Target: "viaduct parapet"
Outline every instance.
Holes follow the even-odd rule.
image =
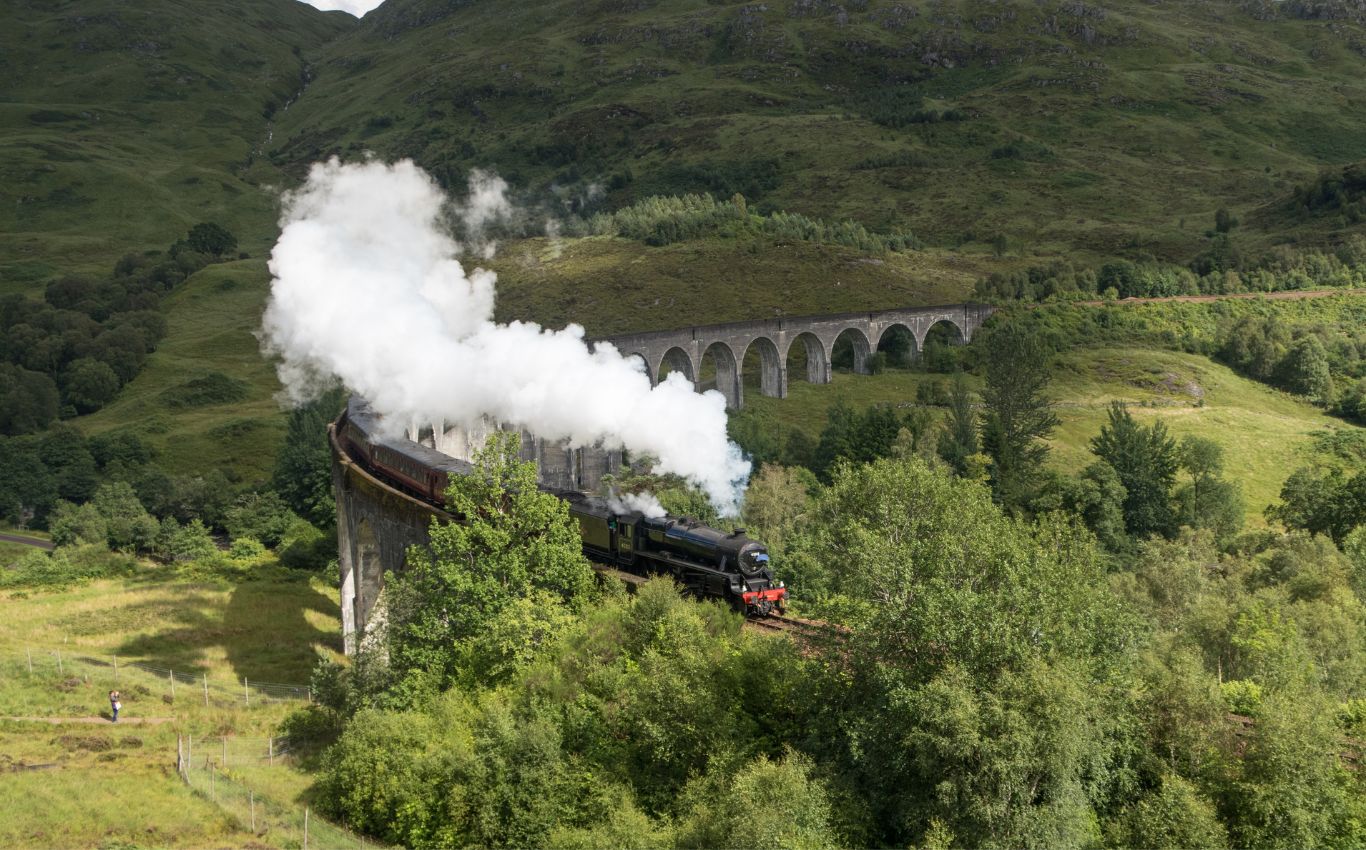
[[[942,322],[952,329],[956,343],[967,343],[995,308],[988,305],[962,304],[931,307],[913,307],[871,312],[805,317],[795,317],[691,327],[675,330],[616,336],[597,341],[612,343],[622,354],[641,358],[653,385],[665,370],[681,372],[696,385],[704,358],[712,356],[716,367],[716,386],[732,409],[743,408],[743,382],[740,375],[747,356],[752,350],[758,354],[760,369],[760,393],[766,396],[785,398],[788,393],[788,358],[798,344],[805,355],[807,381],[828,384],[832,378],[831,358],[837,341],[845,336],[852,346],[855,372],[866,375],[868,359],[889,332],[898,327],[908,331],[913,342],[913,355],[919,354],[932,327]]]

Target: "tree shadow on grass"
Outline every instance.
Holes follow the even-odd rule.
[[[308,618],[326,624],[338,619],[338,601],[311,586],[305,579],[284,580],[244,580],[231,585],[226,601],[217,594],[206,592],[194,593],[176,600],[155,600],[124,610],[131,620],[143,615],[165,624],[157,632],[128,638],[117,650],[120,656],[142,659],[149,665],[190,673],[205,671],[209,654],[223,652],[236,680],[306,685],[320,650],[340,652],[342,647],[340,628],[318,626]]]

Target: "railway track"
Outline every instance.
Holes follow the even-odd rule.
[[[841,628],[822,621],[802,619],[783,615],[770,615],[766,618],[746,618],[745,627],[753,630],[789,634],[794,637],[801,638],[828,636],[842,632]]]

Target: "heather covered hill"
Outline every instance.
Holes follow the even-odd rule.
[[[297,107],[281,118],[271,159],[294,172],[327,153],[411,156],[455,187],[473,166],[494,166],[532,201],[615,208],[648,195],[705,192],[832,220],[851,218],[877,229],[910,229],[932,244],[984,249],[992,242],[1032,252],[1096,257],[1141,252],[1183,262],[1201,251],[1219,208],[1250,222],[1258,207],[1284,205],[1320,172],[1366,156],[1366,10],[1358,2],[1079,2],[910,2],[791,0],[776,2],[449,2],[390,0],[320,52],[315,82]],[[1304,228],[1299,238],[1332,242],[1349,223],[1332,216]],[[1252,248],[1275,241],[1279,232],[1244,228]]]
[[[250,250],[263,250],[274,234],[273,197],[262,189],[282,177],[259,157],[270,140],[271,118],[300,93],[306,81],[310,54],[353,22],[347,15],[323,13],[293,0],[198,0],[194,2],[89,0],[16,0],[0,5],[0,291],[32,290],[56,275],[75,271],[105,273],[124,252],[164,248],[198,221],[215,220],[235,231]]]

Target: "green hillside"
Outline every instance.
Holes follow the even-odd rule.
[[[265,188],[282,178],[260,155],[270,139],[272,118],[304,89],[311,52],[349,24],[349,16],[323,13],[294,0],[200,0],[196,2],[91,0],[19,0],[0,7],[0,280],[0,293],[34,287],[63,272],[105,273],[126,252],[164,248],[197,222],[214,219],[234,231],[247,251],[263,252],[274,239],[274,198]]]
[[[293,171],[327,153],[411,156],[455,187],[470,167],[493,165],[533,202],[618,205],[649,194],[705,191],[831,219],[852,218],[874,227],[908,227],[936,244],[981,248],[999,233],[1022,251],[1093,256],[1142,251],[1182,262],[1200,250],[1219,207],[1240,216],[1285,201],[1322,168],[1366,157],[1366,14],[1354,3],[1194,2],[1180,4],[1044,2],[837,3],[814,0],[761,4],[716,1],[583,3],[552,0],[436,4],[414,0],[390,0],[322,51],[315,82],[297,109],[282,117],[271,160]],[[1318,222],[1304,235],[1329,239],[1339,222]],[[1276,232],[1246,236],[1253,246],[1275,240]]]
[[[248,254],[267,251],[275,231],[275,199],[312,161],[330,154],[411,156],[457,191],[470,167],[495,167],[514,187],[531,233],[569,212],[616,208],[651,194],[743,193],[758,210],[779,209],[916,233],[927,243],[997,269],[1056,255],[1087,262],[1118,255],[1186,261],[1202,251],[1218,208],[1243,221],[1234,241],[1252,252],[1284,239],[1331,244],[1361,224],[1336,206],[1305,202],[1316,180],[1366,156],[1366,13],[1346,0],[1306,4],[1220,0],[1157,6],[1137,0],[923,4],[802,0],[769,5],[708,1],[575,4],[559,0],[448,3],[391,0],[360,21],[289,0],[114,3],[109,0],[9,3],[0,14],[0,291],[32,288],[63,272],[103,273],[128,250],[161,250],[194,223],[212,219],[230,228]],[[647,274],[669,274],[671,258],[633,245],[629,257],[595,271],[645,264]],[[724,243],[707,251],[742,250],[766,265],[783,252]],[[883,305],[904,297],[905,285],[869,291]],[[557,312],[586,321],[569,297]]]

